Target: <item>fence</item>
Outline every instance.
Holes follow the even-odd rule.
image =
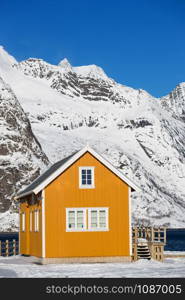
[[[14,240],[9,240],[1,241],[0,239],[0,256],[7,256],[18,255],[19,253],[19,244],[18,240],[12,239]]]

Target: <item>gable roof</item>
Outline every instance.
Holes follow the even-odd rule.
[[[91,148],[88,145],[81,150],[76,152],[52,165],[49,169],[42,174],[27,187],[23,190],[19,192],[15,198],[16,199],[22,198],[23,197],[32,193],[37,194],[42,190],[51,182],[56,178],[69,167],[76,161],[84,154],[88,152],[91,154],[104,165],[109,169],[122,180],[129,185],[132,189],[137,190],[135,191],[140,190],[138,186],[134,184],[131,180],[124,175],[117,169],[108,161],[95,151]]]
[[[22,190],[18,193],[16,198],[22,197],[24,195],[22,194],[27,195],[31,192],[32,193],[36,187],[40,185],[41,184],[57,170],[69,160],[73,156],[78,152],[76,152],[71,155],[59,161],[54,164],[42,174],[38,177],[29,185],[24,189]]]

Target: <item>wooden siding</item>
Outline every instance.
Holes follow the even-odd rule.
[[[76,162],[66,170],[57,178],[45,188],[45,208],[46,230],[46,258],[59,257],[86,257],[109,256],[130,256],[129,242],[129,187],[125,183],[90,154],[86,153]],[[66,209],[72,207],[109,207],[109,231],[101,232],[66,232]],[[95,188],[91,189],[79,189],[79,166],[95,166]]]
[[[30,196],[26,198],[24,202],[22,201],[20,204],[20,216],[24,211],[25,215],[25,223],[26,227],[24,232],[20,231],[20,253],[26,255],[31,255],[39,257],[43,256],[42,255],[42,217],[41,204],[41,200],[39,200],[35,199],[34,204],[31,204],[31,198]],[[32,216],[32,231],[30,231],[30,211],[34,212],[35,210],[39,210],[39,231],[37,232],[34,231],[35,217],[33,212]],[[20,219],[20,229],[23,229],[22,228],[21,217]]]

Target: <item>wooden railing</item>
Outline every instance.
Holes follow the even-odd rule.
[[[151,258],[159,261],[163,261],[164,259],[164,246],[166,243],[166,228],[164,227],[150,227],[138,226],[134,226],[132,229],[132,258],[135,262],[138,258],[138,246],[142,244],[142,242],[147,243],[148,248],[150,252]],[[144,239],[143,241],[138,239]]]
[[[136,226],[132,227],[132,235],[133,243],[137,243],[138,238],[142,238],[148,240],[146,241],[154,243],[156,242],[166,244],[166,228],[164,227],[149,227],[139,226]]]
[[[19,251],[19,242],[17,240],[13,239],[14,240],[10,240],[0,241],[0,256],[5,256],[18,255]]]

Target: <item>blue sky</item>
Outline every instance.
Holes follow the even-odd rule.
[[[120,83],[145,90],[157,97],[163,96],[169,92],[180,82],[185,81],[185,40],[184,36],[185,30],[185,0],[88,0],[0,0],[0,44],[18,60],[34,57],[42,58],[51,63],[56,64],[66,56],[73,66],[95,64],[101,66],[108,75]]]

